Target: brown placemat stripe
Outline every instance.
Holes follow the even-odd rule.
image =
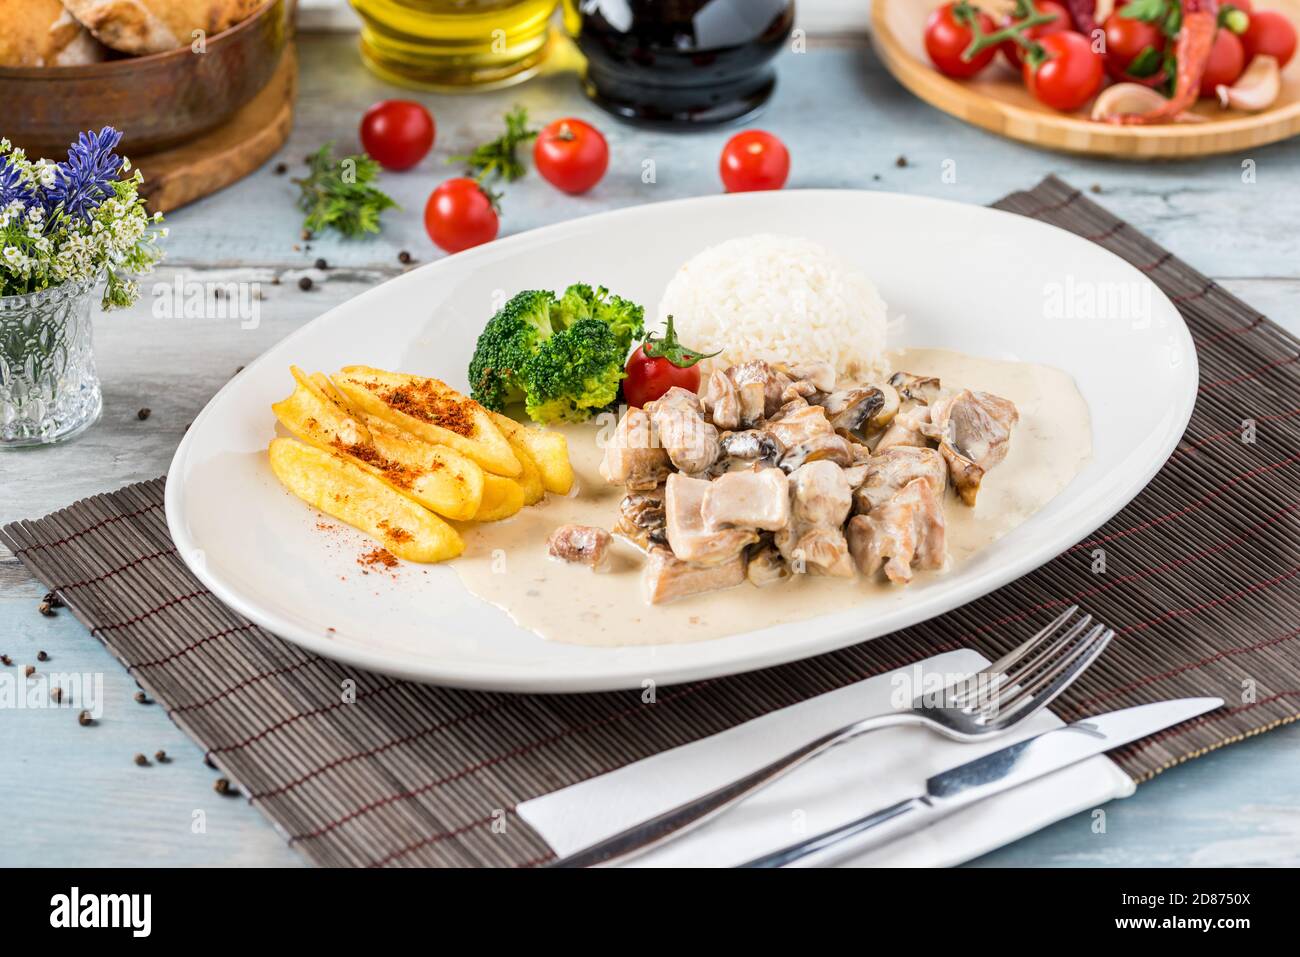
[[[1202,390],[1185,438],[1152,484],[1112,521],[1036,572],[950,614],[874,641],[779,668],[657,690],[654,704],[643,703],[640,692],[547,696],[506,695],[426,687],[357,671],[305,653],[236,616],[199,585],[170,542],[162,509],[162,479],[87,499],[44,519],[7,526],[0,537],[100,640],[292,843],[318,864],[351,866],[535,865],[549,860],[550,850],[514,812],[520,802],[844,685],[947,650],[971,646],[993,659],[1054,613],[1074,601],[1118,629],[1111,648],[1059,703],[1066,719],[1159,698],[1219,693],[1230,708],[1136,743],[1112,755],[1134,779],[1300,715],[1300,546],[1300,348],[1294,338],[1070,187],[1051,179],[997,205],[1085,235],[1141,268],[1178,303],[1198,346]],[[1256,443],[1240,441],[1245,418],[1256,422]],[[1106,552],[1107,573],[1092,572],[1097,549]]]

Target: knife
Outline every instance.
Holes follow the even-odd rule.
[[[924,793],[740,865],[755,868],[777,868],[791,865],[810,866],[827,864],[920,829],[977,802],[1223,706],[1221,698],[1206,697],[1180,699],[1137,706],[1094,716],[1029,738],[929,778]]]

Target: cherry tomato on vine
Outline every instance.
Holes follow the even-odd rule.
[[[1056,16],[1055,20],[1029,28],[1023,32],[1026,39],[1036,40],[1048,35],[1070,30],[1072,21],[1069,12],[1063,5],[1052,0],[1037,0],[1035,7],[1040,14],[1052,14]],[[1021,46],[1013,40],[1005,40],[999,47],[1005,58],[1015,70],[1020,71],[1022,66]],[[1002,20],[1002,27],[1009,26],[1016,22],[1015,18],[1009,15]]]
[[[1297,44],[1297,30],[1285,15],[1276,11],[1262,10],[1250,14],[1249,26],[1241,38],[1247,63],[1257,55],[1270,55],[1277,59],[1279,68],[1285,67],[1294,55]]]
[[[963,0],[940,6],[930,14],[925,24],[924,41],[927,53],[934,64],[945,75],[956,78],[969,78],[987,67],[996,55],[997,47],[991,46],[977,54],[967,63],[960,55],[971,45],[974,35],[970,24],[971,20],[977,21],[984,34],[995,32],[995,25],[992,18]]]
[[[420,103],[403,100],[385,100],[371,106],[363,116],[360,127],[360,140],[366,153],[387,169],[397,171],[408,169],[420,162],[433,146],[436,131],[433,117]]]
[[[761,130],[749,130],[737,134],[728,141],[722,152],[720,160],[720,174],[727,192],[737,192],[780,189],[786,182],[790,168],[790,154],[782,141],[772,134]]]
[[[1116,78],[1126,78],[1127,69],[1148,47],[1160,54],[1165,48],[1165,37],[1157,24],[1122,16],[1118,10],[1109,15],[1102,26],[1105,38],[1105,65],[1108,72]]]
[[[1047,58],[1036,66],[1026,59],[1023,68],[1023,77],[1027,88],[1039,101],[1052,108],[1066,112],[1078,109],[1098,92],[1104,79],[1103,59],[1092,50],[1090,41],[1079,33],[1071,31],[1046,36],[1039,42]]]
[[[1220,85],[1232,86],[1245,69],[1245,56],[1242,41],[1228,29],[1220,27],[1216,32],[1213,45],[1202,76],[1200,92],[1203,97],[1216,97],[1216,87]]]
[[[461,177],[448,180],[437,187],[428,198],[424,214],[426,230],[434,243],[450,254],[488,242],[496,237],[499,227],[499,218],[492,199],[475,180]]]
[[[626,377],[622,384],[624,399],[630,406],[641,407],[660,398],[672,387],[680,387],[694,393],[698,391],[702,375],[697,363],[718,353],[703,354],[685,347],[676,338],[672,316],[667,316],[664,337],[656,338],[653,333],[647,335],[646,340],[633,351],[626,364]]]
[[[584,121],[573,118],[564,118],[553,122],[541,130],[534,145],[534,163],[541,175],[553,185],[564,192],[575,194],[586,192],[598,183],[608,169],[609,151],[606,140],[599,131]]]

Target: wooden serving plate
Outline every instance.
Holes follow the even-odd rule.
[[[1294,57],[1283,72],[1281,93],[1276,103],[1266,111],[1253,114],[1221,109],[1217,103],[1202,99],[1194,109],[1210,122],[1139,127],[1117,126],[1089,121],[1086,110],[1073,114],[1058,113],[1038,103],[1000,57],[974,80],[953,80],[939,73],[930,62],[923,45],[924,23],[930,11],[941,5],[942,0],[873,0],[872,35],[874,48],[894,77],[918,97],[951,115],[985,129],[1022,142],[1049,149],[1119,158],[1186,158],[1239,151],[1283,140],[1300,133],[1300,56]],[[1300,27],[1300,0],[1257,0],[1256,8],[1279,10]]]

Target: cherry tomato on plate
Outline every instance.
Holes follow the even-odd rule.
[[[661,340],[652,333],[633,351],[626,364],[626,377],[622,384],[624,399],[630,406],[641,407],[660,398],[673,386],[697,393],[701,382],[700,361],[718,353],[703,354],[685,347],[677,340],[671,315],[666,318],[666,333]]]
[[[1250,14],[1249,26],[1241,38],[1247,63],[1257,55],[1270,55],[1277,59],[1279,68],[1285,67],[1294,55],[1297,44],[1297,30],[1285,15],[1276,11],[1262,10]]]
[[[448,180],[437,187],[429,197],[424,214],[426,230],[434,243],[450,254],[488,242],[497,237],[499,220],[494,201],[475,180],[461,177]]]
[[[1217,85],[1231,86],[1241,75],[1245,67],[1245,56],[1242,41],[1228,29],[1220,27],[1216,32],[1213,45],[1202,76],[1200,92],[1203,97],[1215,97]]]
[[[541,175],[554,186],[567,193],[580,194],[594,187],[607,171],[609,160],[609,150],[606,140],[598,130],[582,120],[571,118],[563,118],[555,121],[541,130],[534,145],[534,163]]]
[[[1105,65],[1108,72],[1118,79],[1129,79],[1127,72],[1131,64],[1149,48],[1160,54],[1165,48],[1165,37],[1157,24],[1125,17],[1117,10],[1108,16],[1102,26],[1105,38]]]
[[[1026,59],[1023,68],[1024,83],[1029,90],[1041,103],[1064,112],[1077,110],[1098,92],[1104,79],[1103,59],[1092,50],[1090,41],[1079,33],[1071,31],[1046,36],[1039,42],[1047,57],[1036,66]]]
[[[385,100],[371,106],[363,116],[360,127],[360,139],[365,152],[387,169],[396,171],[405,170],[419,163],[433,146],[436,131],[432,115],[420,103],[404,100]]]
[[[1029,28],[1023,32],[1026,39],[1036,40],[1048,35],[1070,30],[1072,22],[1069,12],[1064,6],[1051,0],[1039,0],[1035,5],[1038,13],[1055,15],[1055,20]],[[1021,47],[1015,40],[1006,40],[998,47],[1014,70],[1020,71],[1022,67]],[[1014,16],[1007,16],[1002,23],[1004,27],[1016,22]]]
[[[924,32],[924,41],[927,53],[934,64],[945,75],[956,78],[969,78],[987,67],[996,55],[998,47],[991,46],[977,54],[968,63],[960,56],[970,45],[975,36],[969,22],[976,20],[985,34],[995,32],[995,24],[991,17],[962,0],[936,8],[927,19]]]

